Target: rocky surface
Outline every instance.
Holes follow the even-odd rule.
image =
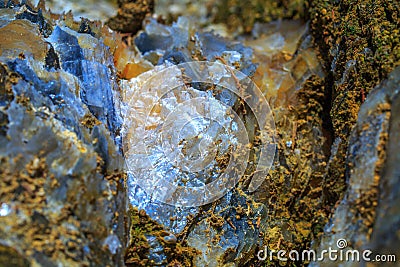
[[[277,127],[278,153],[272,171],[258,191],[252,193],[247,190],[245,177],[235,189],[229,192],[221,199],[209,205],[191,208],[173,207],[158,202],[142,188],[134,175],[129,177],[130,199],[133,205],[145,210],[150,216],[178,236],[178,240],[187,240],[188,244],[201,252],[195,262],[200,266],[217,266],[222,263],[231,266],[242,266],[254,262],[254,254],[258,247],[269,243],[274,250],[276,244],[289,249],[301,247],[304,239],[309,240],[322,228],[324,220],[318,221],[323,215],[323,208],[320,204],[322,178],[325,167],[324,161],[327,156],[324,150],[325,138],[323,134],[322,119],[323,87],[313,92],[311,91],[316,85],[320,85],[324,74],[312,46],[311,39],[306,26],[299,21],[285,21],[277,23],[259,25],[259,30],[253,33],[254,37],[244,40],[248,47],[213,34],[196,31],[192,23],[183,17],[171,26],[165,26],[153,20],[144,26],[145,31],[137,36],[134,41],[143,58],[152,65],[164,65],[169,66],[194,60],[216,61],[233,67],[252,77],[270,103]],[[181,76],[178,68],[172,74],[151,78],[151,84],[157,91],[147,89],[146,81],[155,73],[149,72],[132,79],[128,83],[122,82],[125,103],[139,108],[135,112],[127,111],[128,119],[136,114],[137,118],[131,119],[128,129],[136,128],[139,123],[134,120],[143,121],[140,102],[153,103],[151,93],[157,98],[162,87],[176,87],[175,78]],[[187,99],[182,94],[190,89],[183,89],[174,97],[169,96],[161,104],[160,115],[149,122],[159,121],[173,109],[168,106]],[[143,149],[134,142],[146,136],[153,136],[149,132],[137,130],[141,134],[133,139],[134,133],[128,135],[127,155],[133,152],[144,155]],[[244,117],[245,124],[249,133],[255,128],[251,115],[246,115],[239,109],[235,110]],[[230,77],[229,72],[221,76],[215,76],[213,83],[218,84],[220,77]],[[126,163],[141,166],[145,165],[137,159]],[[258,67],[250,61],[254,53],[258,59]],[[289,228],[289,222],[298,224],[296,228]],[[321,228],[312,231],[313,223]],[[160,148],[155,150],[153,157],[157,157]],[[309,215],[300,216],[303,212]],[[191,94],[197,96],[200,92]]]
[[[10,4],[0,9],[2,19],[0,59],[1,130],[0,139],[1,182],[0,197],[0,220],[1,266],[9,266],[14,262],[16,266],[83,266],[103,265],[124,266],[123,253],[126,242],[126,197],[122,158],[115,136],[121,121],[114,107],[114,97],[118,95],[112,56],[108,47],[99,39],[92,36],[90,31],[80,33],[66,26],[62,18],[56,23],[38,10],[24,4]]]
[[[111,18],[107,21],[107,25],[112,29],[120,32],[134,34],[142,28],[142,22],[145,18],[153,13],[154,9],[154,0],[142,1],[118,0],[118,11],[117,15]]]
[[[345,238],[349,249],[370,249],[377,253],[398,253],[398,132],[397,110],[399,66],[399,5],[394,1],[279,1],[275,2],[201,1],[194,3],[183,1],[157,1],[154,9],[165,17],[148,16],[153,7],[151,1],[119,1],[121,9],[114,19],[115,29],[127,33],[120,35],[95,22],[84,19],[74,23],[72,14],[54,15],[45,10],[42,1],[36,9],[27,4],[0,1],[0,178],[0,262],[22,266],[84,265],[103,266],[257,266],[282,264],[300,266],[309,263],[294,260],[284,263],[275,256],[265,262],[256,258],[259,249],[282,250],[335,247],[339,238]],[[122,154],[136,156],[135,167],[143,163],[139,156],[140,131],[133,127],[123,127],[123,120],[135,115],[134,125],[140,125],[139,109],[155,97],[152,93],[179,80],[184,85],[155,106],[153,119],[142,134],[152,145],[153,159],[164,160],[158,153],[155,133],[161,129],[155,123],[167,118],[175,104],[184,102],[191,95],[208,99],[223,114],[229,106],[242,119],[252,145],[251,157],[257,161],[258,131],[255,116],[237,98],[221,93],[218,87],[200,85],[190,80],[177,66],[181,63],[206,60],[232,69],[216,69],[212,82],[230,79],[239,87],[244,76],[250,76],[269,103],[275,122],[276,151],[271,170],[257,191],[247,190],[254,171],[250,165],[236,187],[220,199],[206,205],[193,207],[171,206],[159,201],[139,186],[145,175],[137,176],[122,160]],[[202,137],[213,141],[221,131],[206,130],[201,136],[186,131],[182,145],[195,153]],[[193,176],[176,175],[178,183],[194,185],[205,184],[204,175]],[[145,87],[148,78],[168,67],[173,71],[152,81],[156,91]],[[212,172],[223,170],[226,156],[209,161],[218,165]],[[169,130],[174,131],[176,124],[186,122],[184,116],[174,116]],[[220,145],[222,155],[228,154],[225,142],[236,140],[228,134]],[[325,266],[332,264],[325,261],[310,264]],[[190,20],[178,15],[193,15]],[[174,21],[169,25],[164,24],[164,19]],[[130,205],[125,200],[128,193]],[[192,109],[201,103],[193,103]]]
[[[357,248],[367,248],[371,234],[379,230],[374,228],[376,207],[384,183],[379,186],[376,181],[384,172],[386,134],[389,126],[387,110],[379,114],[380,118],[360,116],[370,123],[375,122],[370,127],[350,136],[358,116],[360,105],[367,100],[369,91],[387,76],[399,62],[398,55],[398,5],[390,2],[384,5],[343,1],[331,3],[316,3],[306,2],[299,4],[307,11],[298,13],[301,18],[311,19],[310,32],[294,21],[262,23],[269,20],[256,19],[251,21],[252,38],[237,37],[253,49],[258,66],[252,77],[270,102],[277,127],[279,157],[262,187],[254,194],[244,194],[251,204],[244,205],[239,198],[227,196],[210,209],[206,207],[203,215],[188,222],[196,226],[189,227],[188,242],[203,252],[196,262],[200,265],[216,266],[221,263],[242,266],[257,266],[265,262],[258,262],[253,252],[266,245],[268,249],[302,250],[313,247],[321,241],[338,239],[339,235],[331,236],[332,221],[337,220],[334,231],[348,234],[349,242]],[[179,37],[167,27],[147,29],[154,35],[158,30],[160,38],[154,38],[162,47],[148,46],[150,50],[142,51],[144,56],[154,64],[161,64],[165,59],[165,51],[174,47]],[[367,177],[373,177],[372,185],[360,195],[352,193],[351,172],[355,165],[364,166],[374,157],[378,158],[375,174],[371,174],[373,166],[358,168],[360,179],[354,179],[356,188],[369,185]],[[229,24],[238,20],[230,19],[224,18],[227,23],[214,29],[225,36],[234,35],[247,30],[239,27],[231,30]],[[168,60],[175,64],[191,58],[184,52]],[[213,10],[212,4],[200,10],[198,18]],[[376,22],[385,30],[369,32],[369,27]],[[259,229],[257,243],[257,234],[252,234],[252,226],[257,225]],[[136,38],[136,45],[140,47],[143,35]],[[246,241],[236,243],[230,234]],[[369,142],[375,142],[375,149],[364,145]],[[219,212],[219,206],[228,207],[223,213]],[[355,227],[348,228],[347,217]],[[252,217],[252,211],[264,215]],[[361,219],[354,223],[353,214]],[[374,11],[373,16],[368,15],[367,10]],[[373,106],[367,106],[368,112],[372,112]],[[340,206],[344,193],[348,194]],[[271,262],[280,262],[275,256]],[[196,210],[191,210],[193,214],[201,214]],[[246,218],[246,223],[242,224],[241,218]],[[392,246],[397,247],[394,237]],[[231,253],[238,248],[240,253]],[[245,231],[244,240],[240,235]],[[239,5],[232,4],[233,9]],[[346,198],[352,199],[349,204]],[[378,140],[371,136],[379,136]],[[188,223],[183,219],[181,223]]]
[[[111,0],[91,0],[83,2],[79,0],[62,1],[48,0],[45,3],[47,9],[56,14],[68,13],[72,13],[74,17],[78,22],[81,18],[93,20],[99,20],[104,22],[111,17],[117,14],[117,1]],[[35,0],[30,1],[33,5],[37,5],[41,2],[42,4],[45,1]]]
[[[400,244],[398,232],[399,218],[399,167],[398,162],[399,152],[399,119],[397,115],[399,111],[399,84],[400,71],[398,66],[390,75],[387,81],[381,85],[383,91],[387,96],[385,100],[391,103],[389,129],[387,133],[387,142],[385,147],[386,151],[386,161],[381,173],[379,184],[379,189],[380,193],[376,210],[376,217],[374,229],[369,242],[367,246],[377,253],[384,254],[389,254],[393,253],[393,248]],[[395,251],[398,260],[399,256],[399,251]]]
[[[393,155],[388,152],[391,127],[396,127],[389,122],[395,120],[396,114],[392,112],[394,106],[391,99],[395,100],[398,72],[393,69],[400,64],[399,19],[398,21],[399,7],[397,2],[351,1],[330,2],[318,1],[310,3],[308,15],[311,20],[311,29],[315,43],[325,64],[324,69],[328,72],[324,82],[327,104],[326,111],[330,113],[326,125],[331,130],[332,144],[331,154],[324,180],[323,187],[324,194],[323,203],[333,208],[333,217],[326,226],[322,239],[322,248],[334,243],[334,239],[340,236],[333,232],[343,233],[350,247],[361,248],[370,248],[371,234],[376,241],[383,225],[380,217],[385,205],[395,205],[396,201],[384,204],[387,187],[385,179],[396,180],[395,175],[388,178],[386,170],[392,169],[384,162]],[[387,241],[392,245],[391,253],[398,254],[398,243],[395,238]],[[393,236],[399,228],[392,225]],[[387,81],[383,81],[391,74]]]
[[[327,129],[331,129],[333,141],[337,144],[338,152],[333,159],[328,170],[326,182],[324,186],[325,196],[324,200],[328,205],[332,205],[338,200],[342,198],[346,182],[345,174],[346,165],[346,152],[348,148],[348,139],[357,118],[360,105],[364,102],[369,92],[383,80],[395,67],[399,65],[400,55],[399,23],[398,16],[400,7],[396,1],[381,2],[367,1],[342,1],[326,4],[325,0],[310,3],[309,16],[311,20],[311,30],[314,37],[324,63],[324,68],[328,74],[325,80],[325,96],[327,100],[326,110],[329,114],[329,118],[326,123]]]
[[[398,219],[397,206],[395,198],[397,187],[398,168],[393,161],[398,155],[394,151],[397,147],[396,134],[392,134],[397,126],[396,99],[398,99],[400,76],[400,68],[396,68],[382,84],[372,90],[365,102],[361,105],[357,121],[349,140],[349,149],[347,154],[348,168],[346,177],[348,186],[343,199],[337,207],[330,221],[326,226],[318,252],[330,247],[336,249],[338,240],[342,239],[346,240],[347,244],[344,251],[355,249],[359,251],[369,249],[376,254],[382,254],[399,253],[394,249],[399,243],[396,233]],[[355,266],[355,262],[347,262],[339,262],[344,266]],[[318,266],[331,266],[332,262],[325,261]]]

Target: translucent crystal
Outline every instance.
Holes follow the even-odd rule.
[[[146,183],[152,184],[155,188],[159,186],[158,182],[163,179],[175,185],[194,187],[206,185],[206,179],[214,179],[221,170],[218,166],[215,157],[217,152],[221,155],[228,153],[228,148],[236,143],[234,135],[228,133],[238,127],[227,114],[227,109],[208,92],[199,91],[191,87],[183,87],[173,82],[161,85],[172,89],[163,96],[158,96],[156,92],[150,91],[148,95],[142,89],[138,103],[132,99],[128,105],[144,108],[135,109],[135,121],[131,125],[130,134],[132,147],[127,148],[125,154],[128,160],[127,164],[138,171],[135,177],[143,177],[142,170],[150,170],[148,178],[154,177],[155,181],[147,179]],[[144,124],[146,132],[134,131],[141,127],[139,121]],[[170,77],[178,75],[179,69],[175,68],[174,73],[166,73]],[[143,147],[141,142],[135,141],[136,137],[138,141],[143,139],[146,147]],[[158,110],[144,110],[149,107],[153,107]],[[193,202],[198,204],[203,202],[199,199]],[[143,100],[149,104],[140,106]],[[145,155],[150,155],[147,162]],[[143,136],[136,135],[143,132]],[[138,114],[143,114],[142,119]],[[197,175],[191,174],[198,171]],[[190,94],[191,99],[187,99]],[[154,95],[154,99],[150,100]]]
[[[106,236],[108,237],[104,240],[103,244],[108,247],[108,248],[112,254],[115,254],[120,247],[121,247],[121,243],[117,235],[111,234],[113,235]]]
[[[262,134],[258,136],[260,144],[272,142],[271,147],[260,145],[257,154],[261,158],[258,162],[259,172],[254,172],[252,180],[248,188],[254,190],[262,183],[275,153],[272,135],[268,134],[274,127],[268,106],[262,95],[246,75],[219,63],[203,62],[194,62],[177,65],[161,66],[123,84],[124,92],[124,152],[129,173],[130,200],[132,204],[144,210],[154,219],[161,223],[174,233],[181,233],[190,221],[190,217],[199,216],[199,206],[218,200],[214,213],[221,217],[221,226],[224,230],[220,236],[221,240],[216,246],[223,246],[218,255],[211,256],[216,259],[231,249],[241,251],[232,258],[250,251],[254,242],[250,240],[259,234],[259,229],[248,230],[248,221],[244,218],[231,218],[236,209],[231,204],[247,206],[245,197],[239,195],[238,191],[230,192],[241,177],[248,164],[249,138],[255,138],[255,126],[250,114],[247,121],[240,118],[232,108],[242,99],[249,107],[250,112],[254,113]],[[214,227],[210,218],[203,218],[194,226],[188,237],[189,244],[200,248],[209,246],[209,240],[206,235],[200,236],[196,234],[205,224],[207,228]],[[262,205],[251,209],[260,222],[265,216]],[[224,54],[237,60],[242,56],[238,53],[233,52]],[[251,168],[258,164],[250,164]]]
[[[8,204],[4,203],[2,203],[0,207],[0,216],[6,216],[10,214],[11,212],[11,208]]]

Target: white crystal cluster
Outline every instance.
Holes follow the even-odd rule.
[[[127,166],[137,184],[154,198],[166,203],[189,207],[198,206],[209,203],[221,197],[236,184],[246,168],[249,151],[248,147],[249,141],[245,126],[231,106],[234,102],[235,96],[222,86],[217,90],[205,90],[199,82],[199,77],[207,77],[207,84],[223,84],[224,76],[231,77],[231,73],[223,65],[214,63],[208,68],[204,69],[205,73],[198,73],[199,69],[188,64],[183,69],[178,66],[162,67],[142,75],[130,81],[125,95],[126,107],[126,113],[124,127],[124,150]],[[194,85],[186,82],[189,75]]]

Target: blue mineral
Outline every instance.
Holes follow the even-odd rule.
[[[126,207],[121,155],[117,137],[120,119],[114,107],[119,94],[112,54],[102,41],[86,33],[79,33],[60,22],[50,21],[42,12],[22,3],[16,5],[10,0],[5,7],[3,0],[0,4],[1,30],[0,73],[0,250],[18,251],[25,265],[52,266],[65,266],[98,265],[123,266],[123,251],[126,244],[124,218]],[[9,263],[17,257],[10,252]],[[60,26],[51,27],[53,23]]]
[[[116,90],[117,86],[115,79],[111,78],[115,73],[110,52],[108,48],[94,37],[90,35],[77,33],[65,27],[56,26],[53,32],[47,40],[54,48],[55,52],[60,56],[59,60],[62,69],[76,76],[82,84],[81,98],[85,104],[87,104],[90,110],[101,122],[106,123],[113,134],[120,124],[119,116],[115,112],[113,95],[112,90]],[[91,43],[92,47],[82,48],[78,41],[78,37],[84,40],[83,42]]]
[[[174,64],[178,64],[195,60],[203,60],[214,61],[219,57],[228,58],[227,62],[233,67],[233,63],[240,63],[240,71],[247,75],[253,75],[258,66],[252,62],[253,50],[238,42],[233,42],[212,32],[196,32],[192,29],[189,19],[184,17],[180,17],[177,22],[173,23],[172,26],[164,25],[159,23],[152,18],[147,24],[144,31],[139,34],[135,39],[135,44],[144,57],[155,64],[160,65],[167,61]],[[156,53],[161,54],[158,60],[153,59]],[[201,55],[201,58],[196,58],[192,55]],[[231,57],[234,59],[232,63]]]

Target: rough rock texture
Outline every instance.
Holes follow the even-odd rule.
[[[383,81],[395,67],[400,65],[399,13],[400,7],[397,1],[338,1],[334,2],[318,1],[309,2],[308,16],[311,20],[311,31],[322,58],[327,76],[324,82],[326,103],[325,114],[329,114],[326,126],[330,130],[333,143],[323,186],[323,204],[335,208],[330,211],[334,213],[332,222],[328,224],[322,237],[323,243],[329,239],[332,244],[334,240],[331,236],[333,231],[341,232],[349,238],[350,246],[362,248],[367,246],[372,234],[376,243],[379,233],[385,232],[381,219],[377,215],[385,205],[383,200],[388,192],[387,179],[394,181],[396,176],[387,176],[391,167],[384,165],[385,158],[392,157],[387,140],[392,127],[390,120],[396,120],[396,114],[391,111],[394,107],[390,100],[395,98],[394,88],[399,75],[398,70],[393,72],[390,79],[372,91],[372,89]],[[387,241],[392,245],[391,253],[398,253],[398,243],[394,238]],[[393,236],[399,229],[392,224]],[[356,222],[349,218],[353,215],[360,220]],[[396,206],[394,198],[392,202],[386,205]],[[365,102],[361,111],[359,106]],[[392,213],[393,219],[397,217]],[[383,105],[378,105],[380,100]],[[330,229],[333,224],[335,229]],[[386,100],[383,95],[387,94]]]
[[[266,81],[281,94],[272,94],[267,89],[265,93],[273,100],[279,99],[276,106],[282,105],[282,111],[274,111],[280,143],[279,148],[280,159],[276,169],[272,170],[270,180],[263,188],[260,198],[266,203],[265,191],[271,191],[267,211],[272,213],[266,224],[262,218],[259,222],[266,227],[265,244],[269,244],[272,249],[308,249],[312,240],[317,243],[320,236],[324,236],[324,228],[328,231],[330,227],[325,227],[330,215],[337,212],[334,218],[346,218],[340,215],[341,206],[336,210],[346,191],[346,187],[352,188],[350,181],[350,172],[354,164],[368,161],[377,151],[364,145],[369,142],[374,142],[372,136],[382,136],[375,144],[379,147],[380,164],[374,172],[381,172],[384,157],[382,145],[386,138],[384,134],[388,127],[387,116],[385,123],[377,121],[370,130],[360,133],[361,140],[354,136],[349,138],[357,119],[360,105],[367,99],[369,91],[381,82],[399,63],[399,52],[398,23],[399,5],[395,2],[330,1],[304,2],[306,13],[304,18],[311,20],[310,27],[311,36],[301,40],[305,44],[313,42],[319,51],[319,57],[323,64],[324,77],[319,70],[314,70],[311,76],[306,75],[306,82],[297,84],[298,92],[290,94],[290,83],[294,80],[278,80],[285,75],[275,74],[287,70],[274,67],[280,56],[271,56],[267,53],[284,44],[287,37],[280,33],[268,38],[271,33],[280,27],[280,23],[263,24],[257,23],[251,28],[254,22],[264,20],[255,18],[249,25],[255,40],[247,43],[255,49],[257,56],[255,60],[261,62],[254,76],[255,80],[261,82],[261,88]],[[356,224],[351,233],[361,246],[367,242],[370,235],[374,230],[375,214],[370,214],[377,202],[379,192],[368,190],[367,195],[350,205],[352,210],[362,210],[360,228]],[[257,48],[266,46],[267,57],[257,52]],[[359,149],[349,147],[349,142],[355,142],[359,142]],[[211,4],[205,6],[208,10],[201,9],[200,15],[213,9]],[[240,20],[234,17],[230,20],[220,20],[226,24]],[[245,260],[250,265],[257,264],[252,257]],[[350,153],[349,149],[361,156],[357,159]],[[308,65],[313,60],[302,54]],[[301,74],[302,64],[294,64]],[[215,237],[220,229],[210,234],[210,238]],[[364,168],[362,173],[370,175],[369,169]],[[345,224],[340,219],[342,227],[338,231],[344,231]],[[277,54],[284,58],[288,57],[288,53]],[[361,183],[368,184],[367,179],[362,178]],[[267,78],[262,78],[262,73],[268,73]],[[234,6],[226,12],[235,12]],[[270,40],[275,40],[275,44],[268,44]],[[201,236],[202,230],[194,235]],[[252,8],[251,14],[257,14]],[[281,31],[287,34],[289,29]],[[262,62],[271,62],[265,66]],[[357,232],[355,228],[364,230]],[[208,228],[205,223],[203,230]],[[269,70],[275,68],[274,72]]]
[[[400,143],[399,138],[400,129],[399,116],[400,99],[399,95],[400,73],[400,69],[398,66],[389,77],[387,83],[382,85],[384,93],[387,93],[390,100],[391,104],[389,127],[387,141],[385,148],[386,150],[386,160],[379,184],[379,193],[378,205],[376,209],[376,217],[371,239],[367,247],[369,247],[377,253],[386,254],[393,253],[393,248],[400,244],[400,238],[398,228],[400,224],[399,197],[400,176],[399,173],[399,147]],[[399,251],[394,251],[398,259],[400,258]]]
[[[200,0],[196,1],[182,0],[158,0],[155,8],[156,14],[162,15],[168,22],[174,21],[180,16],[189,16],[199,24],[207,29],[212,29],[218,32],[229,32],[228,36],[239,34],[252,32],[254,25],[258,23],[267,23],[282,19],[292,19],[297,20],[303,18],[306,8],[306,1],[302,0],[275,0],[271,1],[261,0],[252,0],[248,1],[228,0],[216,1],[218,0]]]
[[[0,228],[1,266],[8,266],[13,262],[19,266],[103,266],[108,265],[123,266],[123,253],[126,242],[126,211],[124,175],[122,171],[122,159],[114,138],[120,124],[119,116],[115,113],[114,98],[118,93],[111,53],[101,40],[92,36],[90,31],[79,33],[65,25],[66,18],[58,20],[57,25],[39,10],[32,9],[29,5],[12,3],[0,9],[2,43],[0,53],[0,125],[0,163]]]
[[[266,23],[280,19],[298,19],[303,18],[305,6],[305,1],[301,0],[275,0],[273,1],[257,0],[246,1],[230,0],[217,1],[217,11],[215,17],[215,22],[224,22],[228,25],[228,29],[236,31],[239,29],[246,33],[251,32],[255,23],[258,22]]]
[[[134,34],[142,28],[142,22],[146,16],[152,14],[154,9],[154,0],[118,0],[118,4],[119,8],[116,16],[109,19],[107,23],[111,29],[121,32],[126,33],[130,33]]]
[[[188,208],[172,207],[156,201],[135,183],[133,177],[129,177],[130,199],[132,204],[144,210],[154,219],[176,234],[179,241],[184,241],[201,252],[195,262],[200,266],[217,266],[223,264],[230,266],[242,266],[255,263],[254,255],[258,248],[266,245],[273,249],[279,247],[283,249],[300,249],[308,247],[310,242],[321,230],[325,221],[325,209],[320,202],[322,193],[321,186],[328,156],[325,147],[325,139],[322,119],[324,98],[322,80],[324,76],[312,46],[311,39],[306,27],[300,21],[259,24],[258,30],[253,32],[254,37],[246,39],[248,47],[210,33],[195,32],[192,24],[186,18],[181,18],[170,27],[151,20],[145,26],[145,31],[137,36],[134,43],[142,54],[142,58],[155,65],[170,65],[195,60],[219,61],[240,70],[253,78],[270,103],[277,127],[278,155],[272,170],[260,189],[253,195],[246,190],[246,180],[250,177],[248,173],[235,189],[219,200],[203,207]],[[151,75],[151,71],[128,82],[121,82],[124,92],[124,101],[140,108],[140,101],[148,103],[151,98],[146,91],[141,93],[142,86]],[[158,77],[158,83],[152,80],[156,89],[167,85],[180,75]],[[245,115],[240,109],[236,111],[243,116],[246,125],[255,128],[251,115]],[[258,66],[251,62],[253,52],[256,55]],[[163,253],[161,249],[157,256],[162,258]],[[165,107],[160,112],[167,112]],[[215,80],[221,79],[217,74]]]
[[[83,2],[79,0],[58,1],[56,0],[46,0],[45,3],[47,9],[51,10],[52,13],[57,14],[68,13],[72,13],[74,17],[78,22],[82,18],[92,20],[100,20],[104,22],[117,13],[117,0],[87,0]],[[43,0],[31,0],[30,2],[33,4],[43,3]]]
[[[396,198],[398,190],[398,165],[394,161],[398,154],[395,150],[399,144],[394,131],[398,128],[396,108],[396,102],[399,97],[400,85],[400,68],[396,68],[385,81],[371,91],[365,102],[361,105],[356,124],[350,136],[347,157],[348,168],[347,173],[347,182],[348,186],[343,199],[336,209],[324,232],[319,249],[337,248],[336,240],[343,239],[347,241],[346,249],[356,249],[360,251],[370,249],[376,254],[391,254],[396,253],[399,258],[399,252],[396,248],[400,242],[397,233],[399,216]],[[354,262],[340,262],[344,266],[354,266]],[[334,263],[326,261],[318,266],[330,266]],[[372,235],[374,240],[370,240]]]
[[[327,101],[326,112],[330,114],[330,118],[327,122],[327,129],[332,128],[332,139],[338,147],[337,152],[332,157],[324,185],[324,202],[330,206],[343,197],[346,179],[346,153],[348,146],[348,139],[351,131],[357,119],[359,107],[364,101],[370,91],[384,79],[394,68],[400,64],[400,44],[399,19],[400,7],[397,1],[361,1],[347,0],[330,2],[322,1],[310,1],[308,15],[310,19],[311,31],[319,49],[320,55],[324,62],[324,67],[328,74],[325,80],[325,94]]]
[[[297,266],[308,264],[300,261],[280,262],[276,257],[266,262],[257,260],[257,250],[265,248],[277,250],[320,248],[335,244],[338,238],[346,238],[350,248],[370,248],[377,253],[398,253],[399,236],[398,181],[398,68],[387,81],[382,82],[399,63],[399,4],[395,1],[252,1],[248,3],[233,1],[201,1],[194,3],[182,0],[163,8],[168,13],[184,2],[186,7],[166,18],[172,18],[180,13],[198,13],[201,24],[224,34],[227,38],[198,29],[191,19],[181,18],[169,26],[152,19],[145,21],[144,31],[135,36],[126,35],[124,39],[95,22],[82,19],[80,23],[72,22],[72,15],[58,16],[10,1],[0,1],[0,184],[0,262],[22,266],[36,264],[44,266],[104,265],[157,266],[258,266],[283,264]],[[125,104],[140,91],[140,84],[148,74],[139,75],[160,65],[169,66],[193,60],[217,61],[235,68],[252,77],[270,103],[275,118],[278,152],[271,171],[258,191],[251,193],[246,190],[249,173],[224,198],[203,207],[189,208],[172,207],[155,201],[128,176],[129,195],[132,206],[127,210],[120,152],[121,113],[127,112]],[[143,17],[152,10],[152,2],[120,1],[122,9],[114,20],[117,30],[132,33],[141,27]],[[257,131],[253,118],[237,108],[251,134]],[[270,21],[277,18],[304,18],[310,20],[309,27],[300,21]],[[169,1],[159,1],[159,9]],[[208,20],[217,21],[219,25],[211,25]],[[234,35],[241,41],[231,41]]]

